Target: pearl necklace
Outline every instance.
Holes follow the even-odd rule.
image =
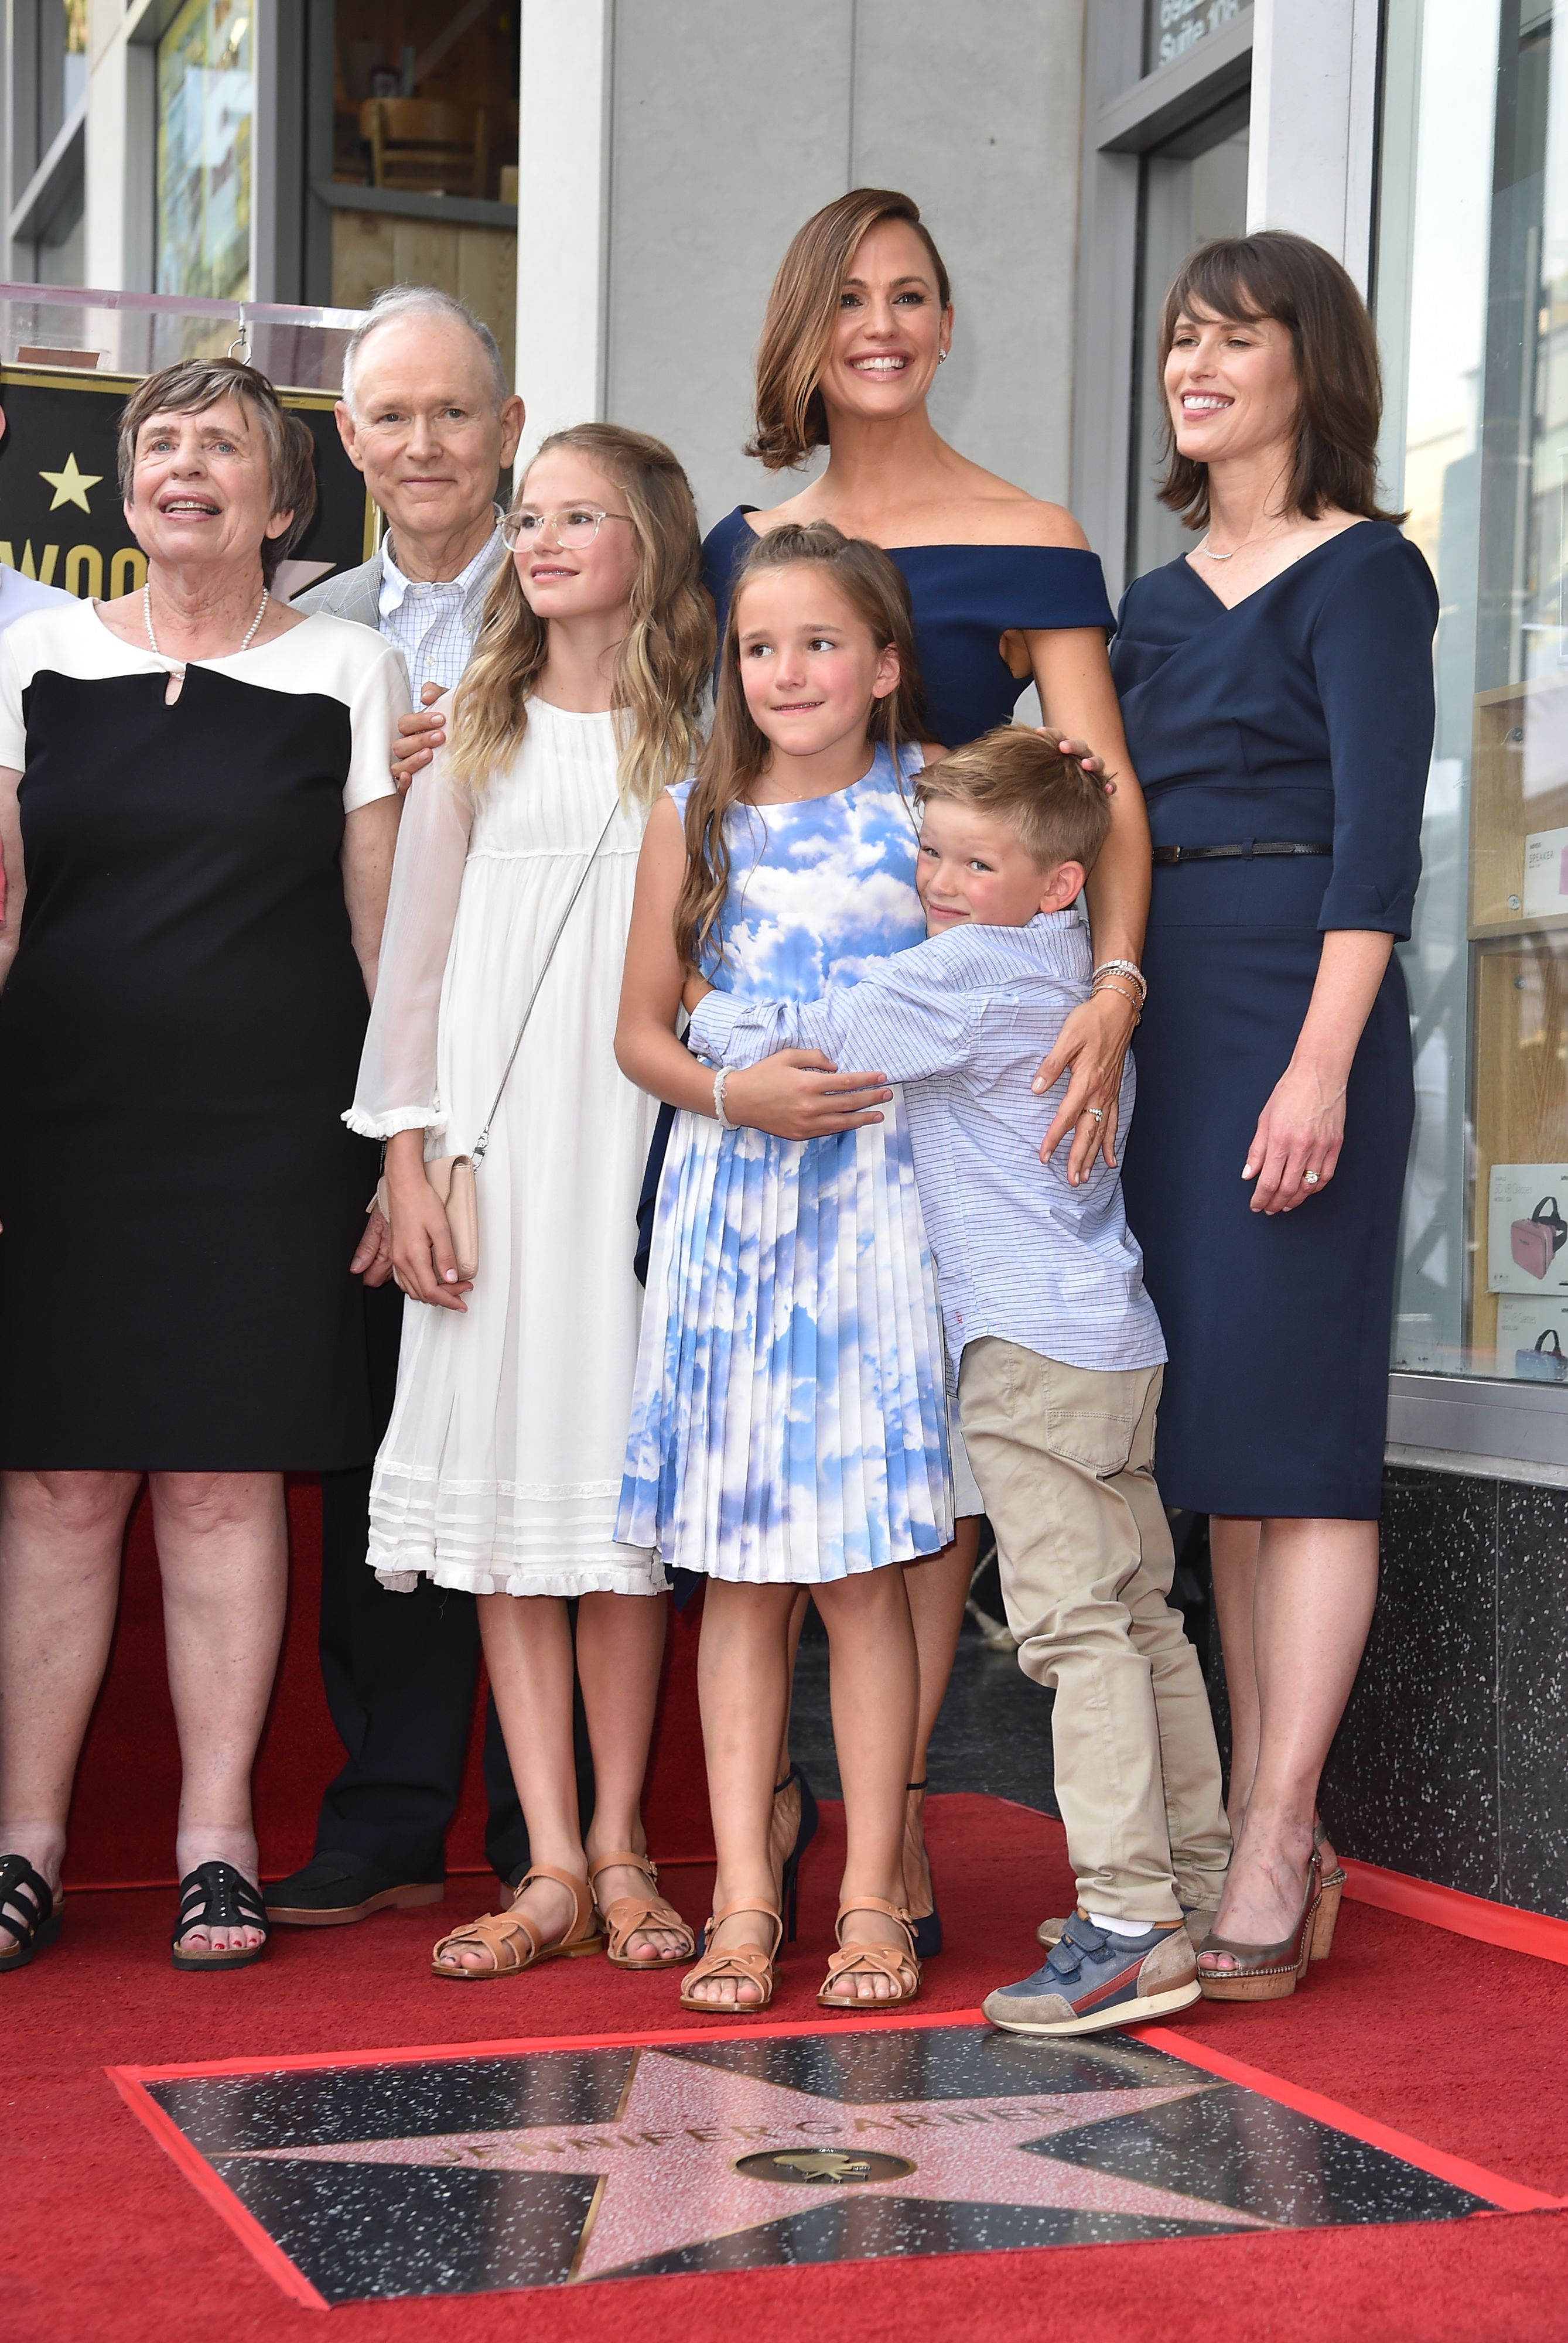
[[[237,656],[248,649],[261,625],[269,599],[269,589],[264,587],[260,603],[255,616],[236,653],[223,656]],[[144,617],[146,635],[153,653],[161,659],[167,656],[162,653],[155,633],[151,614],[149,579],[143,589]],[[182,661],[174,661],[183,674],[186,663]]]

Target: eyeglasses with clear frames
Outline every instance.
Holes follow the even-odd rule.
[[[584,549],[595,540],[604,521],[610,518],[630,522],[631,517],[587,505],[573,505],[548,514],[526,505],[506,515],[500,526],[504,541],[512,549],[537,542],[548,530],[563,550]]]

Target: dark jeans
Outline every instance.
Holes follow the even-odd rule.
[[[317,1835],[317,1851],[356,1855],[391,1880],[439,1880],[445,1876],[445,1835],[460,1795],[477,1674],[479,1634],[475,1597],[421,1580],[413,1594],[394,1594],[379,1585],[367,1562],[370,1471],[322,1475],[323,1530],[319,1654],[327,1705],[348,1760],[324,1793]],[[499,1876],[513,1880],[529,1861],[528,1841],[492,1697],[487,1705],[483,1765],[488,1803],[485,1853]],[[377,1441],[389,1421],[396,1383],[403,1297],[391,1283],[365,1292],[367,1342]],[[591,1779],[578,1699],[578,1772],[585,1829],[591,1805]]]

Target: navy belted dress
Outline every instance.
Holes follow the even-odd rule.
[[[1433,734],[1432,641],[1438,595],[1422,554],[1390,524],[1363,520],[1321,545],[1229,610],[1185,557],[1135,581],[1123,599],[1111,656],[1131,758],[1145,791],[1156,847],[1285,843],[1328,846],[1329,854],[1157,863],[1144,963],[1151,993],[1137,1040],[1138,1103],[1123,1166],[1127,1211],[1170,1347],[1155,1468],[1167,1503],[1226,1515],[1374,1519],[1381,1509],[1392,1293],[1414,1097],[1408,1001],[1398,960],[1391,960],[1349,1076],[1344,1144],[1334,1179],[1289,1214],[1252,1213],[1241,1170],[1261,1111],[1292,1057],[1330,929],[1409,934],[1420,864],[1420,828]]]

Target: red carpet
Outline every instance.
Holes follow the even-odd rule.
[[[289,2304],[114,2094],[105,2066],[681,2026],[669,1980],[623,1976],[598,1960],[555,1964],[514,1982],[468,1988],[437,1984],[423,1967],[435,1919],[479,1908],[484,1883],[463,1881],[441,1916],[387,1916],[354,1930],[280,1935],[266,1963],[232,1977],[179,1976],[166,1966],[167,1892],[77,1896],[60,1947],[1,1984],[6,2041],[0,2333],[18,2343],[77,2336],[147,2343],[195,2328],[286,2341],[318,2335],[320,2316]],[[1216,2343],[1258,2338],[1507,2338],[1568,2334],[1568,2213],[1539,2213],[1440,2224],[1285,2233],[611,2283],[587,2289],[350,2307],[330,2314],[350,2343],[690,2343],[748,2324],[911,2343],[911,2338],[1031,2335],[1062,2326],[1087,2338],[1164,2330]],[[1568,2197],[1563,2043],[1568,1977],[1562,1966],[1449,1935],[1366,1905],[1345,1905],[1334,1958],[1290,2002],[1249,2009],[1202,2006],[1171,2031],[1528,2187]],[[1070,1893],[1059,1827],[1027,1810],[977,1797],[934,1799],[929,1822],[951,1948],[928,1969],[927,2009],[972,2008],[989,1986],[1032,1964],[1032,1922]],[[809,2018],[827,1947],[839,1849],[838,1813],[826,1808],[823,1838],[803,1869],[802,1943],[788,1959],[773,2017]],[[707,1874],[678,1867],[667,1882],[688,1912],[700,1912]]]

